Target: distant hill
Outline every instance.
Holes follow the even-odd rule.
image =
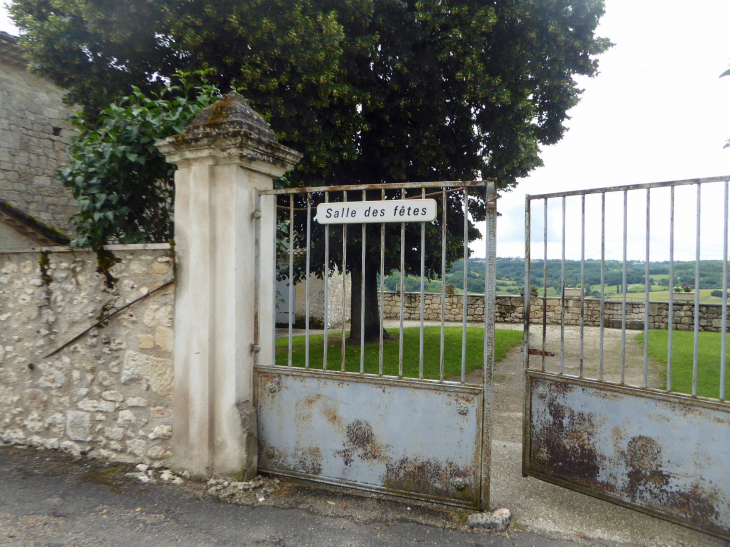
[[[693,289],[695,282],[695,261],[674,262],[674,281],[669,281],[669,261],[650,263],[650,284],[656,289],[667,289],[677,284],[688,285]],[[497,258],[498,293],[518,293],[523,284],[525,263],[524,259],[506,258]],[[700,265],[700,288],[705,289],[722,289],[722,260],[701,260]],[[484,259],[472,258],[469,262],[467,287],[469,292],[484,293]],[[623,282],[623,264],[620,260],[605,261],[605,286],[616,288]],[[601,280],[601,262],[596,260],[585,260],[585,285],[597,290]],[[627,285],[644,285],[645,262],[631,261],[627,263]],[[548,260],[547,286],[556,292],[560,290],[561,278],[561,260]],[[566,286],[577,286],[581,281],[581,263],[577,260],[566,260],[565,265]],[[463,290],[464,262],[461,260],[454,263],[446,276],[447,284],[452,284],[458,289]],[[543,260],[534,260],[531,264],[531,285],[543,287]],[[420,278],[415,276],[407,276],[405,284],[406,291],[420,291]],[[385,290],[395,290],[401,278],[397,272],[385,278]],[[425,292],[441,292],[441,281],[437,279],[426,282]]]

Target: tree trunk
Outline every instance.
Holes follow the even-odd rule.
[[[378,340],[380,324],[379,313],[379,294],[377,280],[379,265],[371,261],[367,261],[365,275],[365,341]],[[351,273],[351,320],[350,339],[359,341],[361,336],[361,292],[362,270],[356,267]]]

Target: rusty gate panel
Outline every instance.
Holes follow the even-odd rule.
[[[531,371],[527,371],[524,473],[722,537],[730,538],[730,474],[727,466],[730,459],[730,409],[726,403],[652,390],[646,390]]]
[[[256,368],[256,387],[258,418],[259,469],[266,472],[298,477],[324,482],[478,508],[480,499],[483,399],[481,387],[446,382],[327,372],[273,366],[261,366]]]

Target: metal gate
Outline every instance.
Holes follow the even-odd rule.
[[[287,333],[273,349],[274,362],[258,362],[255,368],[255,392],[258,417],[258,464],[261,471],[396,495],[476,508],[488,506],[491,430],[495,269],[495,193],[493,181],[445,182],[303,188],[262,191],[259,198],[275,200],[279,215],[279,272],[299,283],[304,303],[303,323],[297,332],[290,320]],[[425,293],[426,278],[439,272],[433,262],[440,259],[440,274],[444,280],[448,252],[453,252],[454,244],[463,246],[463,257],[468,259],[469,214],[485,215],[488,234],[484,236],[486,273],[483,333],[482,385],[466,384],[468,298],[466,289],[461,300],[461,379],[449,378],[447,311],[445,282],[439,296]],[[360,291],[360,302],[366,301],[366,268],[378,267],[379,340],[365,344],[365,306],[361,306],[360,342],[353,346],[347,343],[347,320],[351,289]],[[399,260],[400,286],[389,305],[399,306],[397,339],[384,337],[386,264]],[[441,317],[437,343],[424,323],[425,297],[441,299]],[[411,331],[405,325],[405,303],[420,300],[418,327]],[[405,292],[405,271],[420,272],[420,292]],[[319,330],[315,334],[309,312],[322,305],[324,312]],[[323,279],[323,302],[316,302],[311,289],[317,275]],[[359,269],[360,286],[349,286],[347,273]],[[290,284],[289,317],[293,317],[297,290]],[[276,280],[258,280],[259,290],[275,290]],[[332,315],[341,317],[339,328],[329,328]],[[438,355],[438,368],[430,379],[428,369]],[[334,298],[343,307],[331,315]],[[465,259],[464,281],[466,286],[469,262]],[[275,328],[273,323],[258,328]],[[379,264],[372,263],[379,253]]]
[[[525,385],[523,449],[523,473],[722,537],[730,538],[730,406],[725,400],[726,366],[728,221],[728,176],[530,196],[526,196],[525,285],[542,284],[540,296],[525,295],[524,363]],[[700,304],[701,275],[700,268],[701,250],[712,247],[702,226],[701,203],[718,208],[724,195],[724,214],[712,215],[711,235],[722,243],[722,301],[719,305]],[[628,296],[627,271],[637,263],[627,260],[627,249],[637,236],[628,229],[631,203],[646,211],[645,247],[643,299],[633,303]],[[659,229],[668,236],[668,303],[651,299],[650,253],[652,249],[652,218],[663,217]],[[687,303],[679,301],[687,293],[675,293],[675,229],[694,235],[694,278],[684,282],[696,290]],[[566,287],[566,199],[575,214],[575,241],[580,233],[580,290]],[[622,233],[622,276],[615,299],[609,298],[606,276],[607,218],[612,235]],[[600,248],[600,294],[586,297],[587,265],[597,268],[598,258],[592,264],[586,258],[586,217],[597,228],[600,217],[600,236],[588,250]],[[562,251],[560,260],[549,261],[549,201],[562,206]],[[648,340],[666,335],[668,343],[655,346],[666,353],[666,371],[657,373],[650,365]],[[541,264],[530,255],[532,220],[543,221]],[[631,328],[643,331],[643,358],[626,347]],[[549,298],[549,266],[561,268],[558,294]],[[701,344],[718,346],[720,356],[717,365],[701,355]],[[720,380],[718,387],[700,397],[698,386],[707,375]],[[616,210],[624,212],[621,226],[616,215],[606,214],[606,202],[616,197]],[[530,347],[530,321],[542,324],[532,332],[539,340],[538,347]],[[693,352],[680,356],[680,342],[689,343],[690,332]],[[532,219],[532,205],[542,204],[543,214]],[[705,338],[704,330],[720,331],[715,341]],[[565,332],[579,330],[577,344]],[[674,226],[677,212],[689,218]],[[702,191],[718,196],[702,202]],[[679,386],[680,372],[687,380],[686,389]],[[675,210],[675,193],[681,193],[680,206]],[[592,212],[586,213],[586,198],[592,201]],[[696,200],[696,213],[684,204]]]

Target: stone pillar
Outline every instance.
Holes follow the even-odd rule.
[[[272,189],[274,179],[294,168],[301,155],[279,144],[263,119],[247,105],[243,97],[234,92],[201,111],[183,133],[155,143],[168,161],[178,167],[175,176],[175,253],[176,259],[173,434],[174,464],[197,475],[222,475],[249,478],[257,473],[257,423],[253,397],[255,301],[255,226],[256,190]],[[274,277],[275,200],[266,196],[262,201],[260,277],[263,281]],[[262,362],[270,362],[274,301],[270,283],[263,283],[260,292]]]

